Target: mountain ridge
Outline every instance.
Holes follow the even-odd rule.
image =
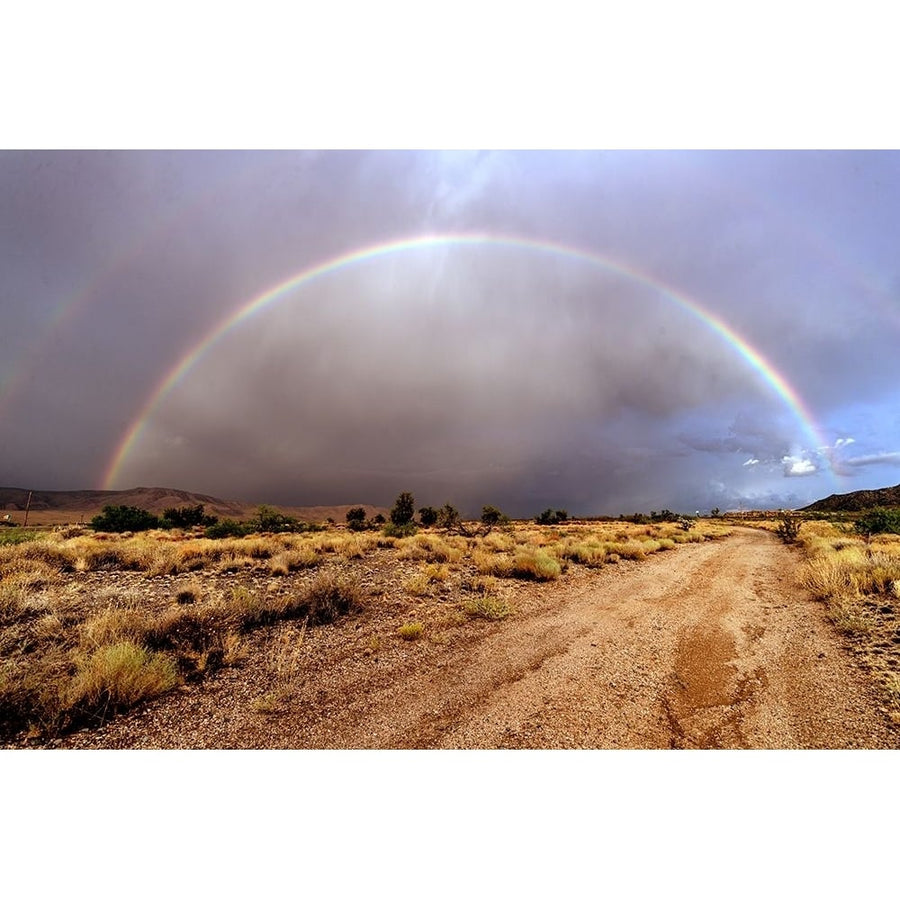
[[[28,517],[29,524],[64,524],[88,521],[108,505],[135,506],[160,515],[166,508],[203,505],[207,514],[215,515],[221,518],[246,519],[254,515],[261,504],[226,500],[205,494],[165,487],[138,487],[125,490],[32,491]],[[385,515],[388,510],[369,504],[359,503],[328,506],[302,506],[294,507],[270,504],[281,512],[307,522],[322,522],[329,518],[343,523],[347,511],[354,506],[362,506],[370,517],[380,512]],[[0,520],[7,514],[21,524],[28,501],[29,489],[0,486]]]
[[[900,484],[895,486],[872,490],[863,490],[842,494],[833,494],[804,507],[799,511],[810,512],[856,512],[877,507],[900,507]]]

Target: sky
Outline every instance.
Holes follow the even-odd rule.
[[[900,228],[900,154],[887,151],[63,151],[0,151],[0,483],[45,490],[168,486],[246,501],[294,505],[390,502],[407,489],[421,506],[451,502],[470,515],[490,503],[518,517],[550,507],[585,516],[639,511],[798,507],[829,494],[900,483],[900,264],[894,248]]]

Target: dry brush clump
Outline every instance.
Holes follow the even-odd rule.
[[[106,588],[87,598],[54,587],[54,592],[34,593],[11,577],[8,565],[0,582],[0,737],[8,738],[27,730],[34,736],[51,736],[83,724],[98,724],[140,702],[164,693],[182,681],[202,678],[221,667],[236,664],[242,656],[242,635],[255,628],[296,618],[311,626],[331,623],[359,606],[365,593],[356,582],[333,572],[324,574],[279,595],[237,587],[225,596],[209,596],[196,582],[174,590],[168,607],[149,609],[136,596]],[[48,566],[46,554],[24,560],[34,566]]]
[[[844,634],[880,684],[894,720],[900,722],[900,694],[895,690],[900,662],[900,646],[897,622],[900,611],[900,536],[882,535],[875,538],[854,535],[846,524],[810,521],[804,523],[797,539],[807,558],[803,570],[802,581],[815,599],[824,603],[829,617],[838,630]]]
[[[513,559],[511,574],[517,578],[545,581],[556,580],[562,574],[562,567],[559,560],[548,552],[540,548],[530,548],[526,547],[517,552]]]

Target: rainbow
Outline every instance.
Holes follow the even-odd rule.
[[[125,432],[107,466],[102,481],[102,489],[112,489],[123,465],[156,407],[194,365],[221,337],[247,319],[317,279],[366,261],[428,247],[451,246],[488,246],[526,249],[588,263],[653,289],[673,301],[726,341],[770,386],[792,412],[815,448],[827,447],[829,443],[816,424],[813,415],[797,392],[769,361],[721,319],[690,298],[658,279],[633,268],[593,252],[554,242],[514,236],[479,233],[433,234],[396,240],[360,248],[313,265],[293,275],[251,299],[217,325],[185,354],[157,385]]]

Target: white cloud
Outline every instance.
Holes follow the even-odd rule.
[[[750,467],[755,466],[759,464],[760,460],[756,458],[750,458],[742,465],[745,467]]]
[[[838,438],[835,443],[835,449],[840,447],[855,443],[855,439],[851,437],[846,438]]]
[[[782,460],[784,467],[784,475],[787,477],[792,477],[809,475],[816,472],[817,468],[810,460],[793,456],[785,456]]]

